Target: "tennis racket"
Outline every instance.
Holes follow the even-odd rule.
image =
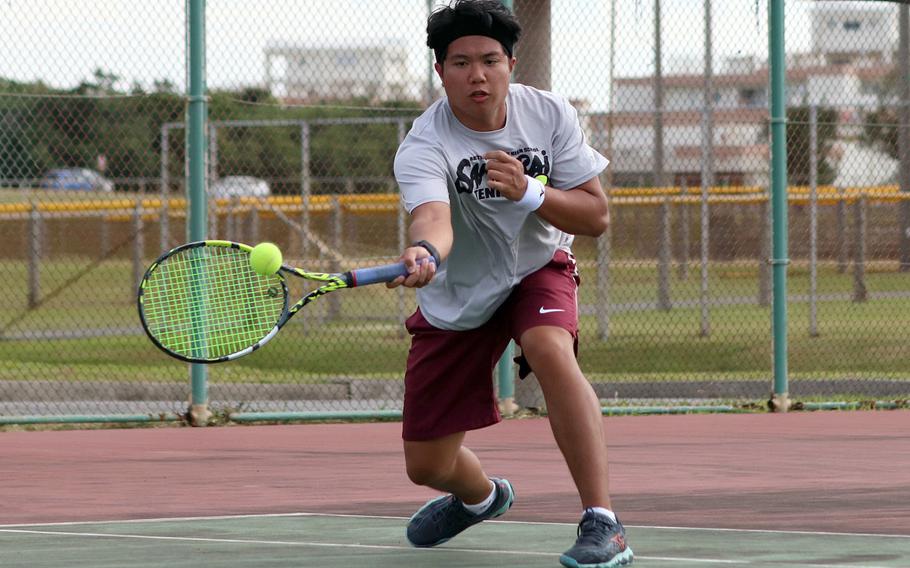
[[[335,290],[391,281],[408,273],[403,263],[358,269],[336,274],[317,273],[283,265],[275,274],[265,275],[255,272],[250,264],[251,245],[221,240],[208,240],[184,244],[165,253],[148,268],[138,290],[138,310],[143,327],[154,344],[170,356],[192,363],[216,363],[240,358],[262,347],[302,308],[317,298]],[[286,279],[290,275],[323,283],[289,307],[289,293]]]

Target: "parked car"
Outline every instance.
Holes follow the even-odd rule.
[[[270,195],[271,191],[268,183],[262,179],[250,176],[226,176],[215,181],[209,188],[209,196],[215,198],[251,196],[258,197],[262,197]]]
[[[95,171],[83,168],[67,168],[65,169],[54,169],[47,172],[40,183],[40,187],[45,189],[114,192],[114,183]]]

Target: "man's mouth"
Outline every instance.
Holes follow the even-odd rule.
[[[479,91],[474,91],[470,93],[470,97],[473,101],[477,102],[481,102],[485,100],[489,97],[489,93],[485,91],[477,90]]]

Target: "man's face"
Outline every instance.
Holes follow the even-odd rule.
[[[458,119],[467,127],[479,131],[495,130],[504,127],[506,115],[505,100],[515,59],[506,54],[502,45],[495,38],[473,35],[460,37],[449,44],[444,64],[437,63],[435,67],[441,79],[453,111]]]

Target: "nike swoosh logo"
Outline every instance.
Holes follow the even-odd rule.
[[[546,314],[556,312],[563,312],[566,310],[562,309],[549,309],[542,307],[540,307],[539,312],[541,314]]]

